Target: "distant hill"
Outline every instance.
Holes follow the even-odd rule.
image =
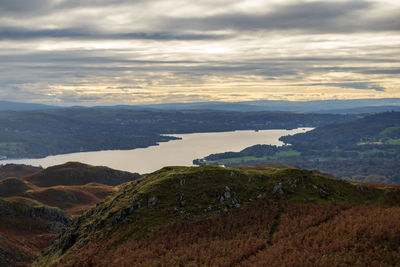
[[[154,146],[161,142],[180,139],[169,135],[187,133],[232,131],[237,130],[276,129],[292,129],[300,127],[314,127],[330,123],[348,121],[358,117],[353,115],[318,114],[278,112],[250,112],[206,111],[193,110],[183,111],[143,111],[123,109],[111,109],[75,108],[73,109],[60,109],[41,111],[24,112],[8,111],[0,111],[0,158],[39,158],[51,155],[104,150],[126,150]]]
[[[106,167],[92,166],[77,162],[70,162],[63,164],[50,167],[27,177],[24,177],[25,180],[39,187],[47,187],[61,185],[84,185],[90,183],[97,183],[107,185],[114,186],[134,180],[140,177],[140,175],[136,173],[132,173],[116,170]]]
[[[245,112],[268,111],[304,112],[326,113],[341,114],[352,114],[373,113],[389,111],[400,111],[400,99],[396,98],[389,99],[363,99],[341,100],[326,100],[304,101],[265,100],[256,101],[234,102],[208,102],[186,103],[172,103],[148,105],[128,106],[118,106],[116,107],[137,109],[141,107],[142,109],[176,110],[214,110],[237,111]]]
[[[231,102],[212,101],[202,102],[176,103],[149,104],[141,105],[123,105],[93,106],[94,109],[124,109],[148,111],[165,110],[208,110],[231,111],[247,112],[268,111],[303,112],[320,112],[338,114],[351,114],[372,113],[390,111],[400,111],[400,98],[386,98],[384,99],[361,99],[339,100],[324,100],[302,101],[270,100]],[[17,111],[28,111],[54,109],[62,108],[73,109],[84,109],[88,107],[78,106],[61,107],[31,103],[24,103],[5,101],[0,101],[0,111],[6,110]]]
[[[59,107],[47,105],[34,103],[26,103],[16,102],[4,101],[0,101],[0,111],[7,111],[5,110],[12,111],[28,111],[43,110],[54,109]]]
[[[261,165],[276,163],[284,163],[308,169],[315,169],[327,172],[338,177],[354,180],[372,182],[400,184],[400,112],[387,112],[370,115],[350,122],[336,123],[318,127],[311,131],[291,136],[284,136],[279,139],[289,145],[281,147],[265,145],[258,145],[247,148],[239,152],[229,152],[214,154],[194,161],[195,164],[202,165],[206,164],[232,166]]]
[[[324,110],[322,111],[328,113],[333,114],[365,114],[380,113],[394,111],[399,112],[400,110],[400,106],[368,106],[366,107],[351,108],[341,109]]]
[[[0,180],[5,178],[12,177],[21,177],[29,175],[37,172],[43,170],[41,167],[36,167],[28,165],[18,164],[6,164],[4,165],[0,165]]]
[[[400,140],[400,112],[386,112],[384,113],[375,114],[350,122],[327,125],[319,127],[309,132],[292,136],[286,136],[281,138],[282,141],[296,146],[309,147],[331,148],[345,146],[352,146],[363,143],[368,144],[374,144],[378,145],[381,141],[382,144],[396,142],[396,140]]]
[[[0,180],[0,266],[27,266],[40,251],[47,247],[64,226],[70,223],[71,215],[81,214],[109,195],[114,193],[124,183],[132,181],[138,178],[138,174],[119,171],[104,167],[96,167],[74,162],[70,162],[62,165],[54,166],[44,170],[39,167],[36,174],[18,178],[11,177]],[[27,165],[20,166],[16,165],[6,166],[9,173],[21,173],[25,170],[31,171]]]
[[[366,266],[373,264],[384,266],[392,266],[400,262],[398,250],[400,231],[400,189],[387,187],[379,188],[346,182],[328,177],[316,172],[293,168],[275,169],[271,168],[259,169],[227,168],[206,166],[202,167],[167,167],[127,185],[114,195],[107,198],[81,216],[73,219],[72,223],[33,266],[45,266],[54,264],[59,266],[270,266]]]

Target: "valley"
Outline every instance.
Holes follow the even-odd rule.
[[[276,111],[244,112],[217,111],[207,110],[187,110],[157,111],[105,108],[67,108],[36,111],[0,111],[0,159],[35,158],[41,158],[51,155],[104,150],[126,150],[154,146],[159,143],[178,139],[170,135],[178,134],[210,132],[222,132],[240,130],[286,129],[293,129],[301,127],[315,127],[332,123],[349,121],[358,117],[358,115],[346,115],[280,112]]]

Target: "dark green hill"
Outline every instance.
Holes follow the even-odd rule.
[[[369,182],[400,184],[400,112],[385,112],[387,113],[374,114],[351,122],[332,124],[315,128],[314,130],[304,133],[281,137],[280,140],[290,145],[280,147],[268,145],[257,145],[246,148],[239,152],[229,152],[214,154],[194,161],[195,164],[200,165],[251,166],[259,165],[264,166],[270,164],[287,164],[307,169],[317,169],[345,179]]]
[[[305,113],[269,112],[237,112],[200,110],[172,111],[163,110],[153,111],[122,109],[96,108],[69,108],[40,111],[25,112],[5,111],[0,111],[0,153],[0,158],[41,158],[49,155],[88,151],[143,148],[178,138],[164,135],[167,134],[232,131],[237,130],[272,129],[291,129],[308,126],[314,127],[330,123],[348,121],[357,117],[350,115],[319,114]]]
[[[375,145],[373,144],[391,145],[400,141],[400,112],[388,112],[371,115],[355,121],[338,124],[333,124],[319,127],[309,132],[295,135],[282,137],[281,140],[299,148],[330,148],[354,146],[360,144],[369,145],[367,144]]]
[[[47,187],[61,185],[84,185],[90,183],[96,183],[114,186],[137,179],[140,175],[136,173],[131,173],[122,171],[114,170],[110,168],[104,167],[92,166],[76,162],[69,162],[64,164],[50,167],[42,171],[26,177],[24,179],[37,186],[43,187]]]
[[[24,192],[30,189],[32,189],[31,188],[30,184],[22,179],[18,178],[6,178],[8,179],[0,180],[0,197],[6,197],[19,195]]]
[[[204,166],[206,167],[167,167],[127,185],[114,195],[107,198],[81,216],[74,219],[72,223],[35,265],[42,266],[57,263],[58,266],[167,266],[206,265],[210,266],[257,265],[264,266],[282,252],[282,248],[299,240],[310,231],[319,238],[336,218],[344,218],[344,222],[355,223],[346,215],[349,210],[357,212],[358,219],[363,218],[361,210],[367,207],[366,212],[398,212],[400,208],[389,206],[393,199],[398,199],[399,191],[391,188],[377,188],[353,184],[301,169],[269,169],[257,170]],[[368,262],[371,254],[385,252],[396,258],[387,259],[387,264],[399,259],[397,238],[400,234],[400,228],[394,229],[394,240],[390,239],[387,246],[379,240],[367,236],[376,230],[358,221],[356,226],[367,227],[359,238],[364,243],[360,244],[351,239],[353,230],[341,237],[349,240],[349,246],[375,243],[373,247],[366,246],[357,253],[350,251],[337,252],[335,246],[330,245],[338,241],[335,236],[327,237],[321,246],[326,246],[326,251],[316,253],[310,248],[297,263],[304,266],[317,263],[329,265]],[[285,260],[269,266],[290,265],[291,261],[296,259],[301,250],[307,250],[308,243],[304,243],[300,248],[286,252]],[[380,229],[384,231],[393,225],[383,224]],[[363,259],[362,252],[367,255]]]

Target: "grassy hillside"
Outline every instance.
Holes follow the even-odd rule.
[[[168,167],[128,184],[117,193],[105,199],[81,216],[74,219],[72,223],[35,264],[39,266],[55,264],[59,266],[195,266],[199,265],[214,266],[267,266],[297,265],[304,266],[317,265],[332,266],[345,265],[362,266],[379,263],[382,267],[399,263],[400,225],[400,191],[395,188],[354,184],[328,177],[316,172],[293,168],[238,169],[205,166],[201,167]]]

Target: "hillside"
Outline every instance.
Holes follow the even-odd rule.
[[[28,198],[18,197],[11,197],[6,199],[0,198],[0,266],[27,266],[41,250],[47,247],[61,229],[70,222],[70,216],[66,213],[57,208],[46,206],[41,203]]]
[[[43,187],[47,187],[59,185],[82,185],[90,183],[96,183],[113,186],[137,179],[140,175],[136,173],[131,173],[123,171],[114,170],[110,168],[106,167],[92,166],[77,162],[69,162],[64,164],[53,166],[29,176],[23,178],[25,180],[37,186]]]
[[[40,167],[36,167],[28,165],[18,164],[6,164],[4,165],[0,165],[0,180],[5,178],[12,177],[23,177],[37,172],[42,170],[42,168]]]
[[[70,162],[65,164],[51,167],[40,171],[32,175],[18,178],[11,177],[0,180],[0,266],[25,266],[32,262],[34,257],[38,255],[40,251],[47,247],[61,229],[70,222],[70,217],[81,214],[112,193],[116,192],[121,184],[137,179],[139,175],[135,173],[130,173],[119,171],[104,167],[96,167],[74,162]],[[17,164],[12,169],[19,169]],[[28,166],[22,166],[24,170]]]
[[[363,266],[369,265],[392,266],[400,262],[399,250],[400,238],[400,191],[394,188],[359,185],[331,178],[315,172],[292,168],[274,169],[245,169],[204,166],[200,167],[168,167],[128,184],[117,193],[105,199],[81,216],[73,219],[72,223],[33,266],[54,265],[61,266],[194,266],[198,265],[217,266],[289,266],[293,265],[308,266],[336,266],[340,265]]]
[[[199,165],[207,164],[231,166],[246,165],[251,166],[284,163],[308,169],[315,169],[327,172],[338,177],[354,180],[369,182],[400,184],[400,112],[388,112],[371,115],[350,122],[325,125],[308,132],[294,135],[281,137],[280,140],[290,145],[280,147],[267,145],[258,145],[247,148],[239,152],[229,152],[210,155],[202,159],[198,159],[193,162]]]
[[[54,109],[58,107],[48,105],[33,103],[24,103],[18,102],[4,101],[0,101],[0,111],[7,111],[5,110],[14,111],[24,111],[43,110]]]
[[[152,111],[121,109],[97,108],[70,108],[28,112],[0,111],[0,159],[7,158],[39,158],[51,155],[87,151],[130,149],[147,147],[178,138],[164,135],[167,134],[231,131],[236,130],[273,129],[291,129],[308,126],[313,127],[335,122],[341,122],[353,120],[357,116],[349,115],[317,114],[277,112],[238,112],[198,110],[174,111]]]
[[[289,143],[297,147],[327,148],[346,147],[360,145],[390,145],[399,143],[400,139],[400,112],[387,112],[385,113],[380,113],[368,116],[351,122],[321,126],[309,132],[292,136],[285,136],[280,139],[286,143]]]

